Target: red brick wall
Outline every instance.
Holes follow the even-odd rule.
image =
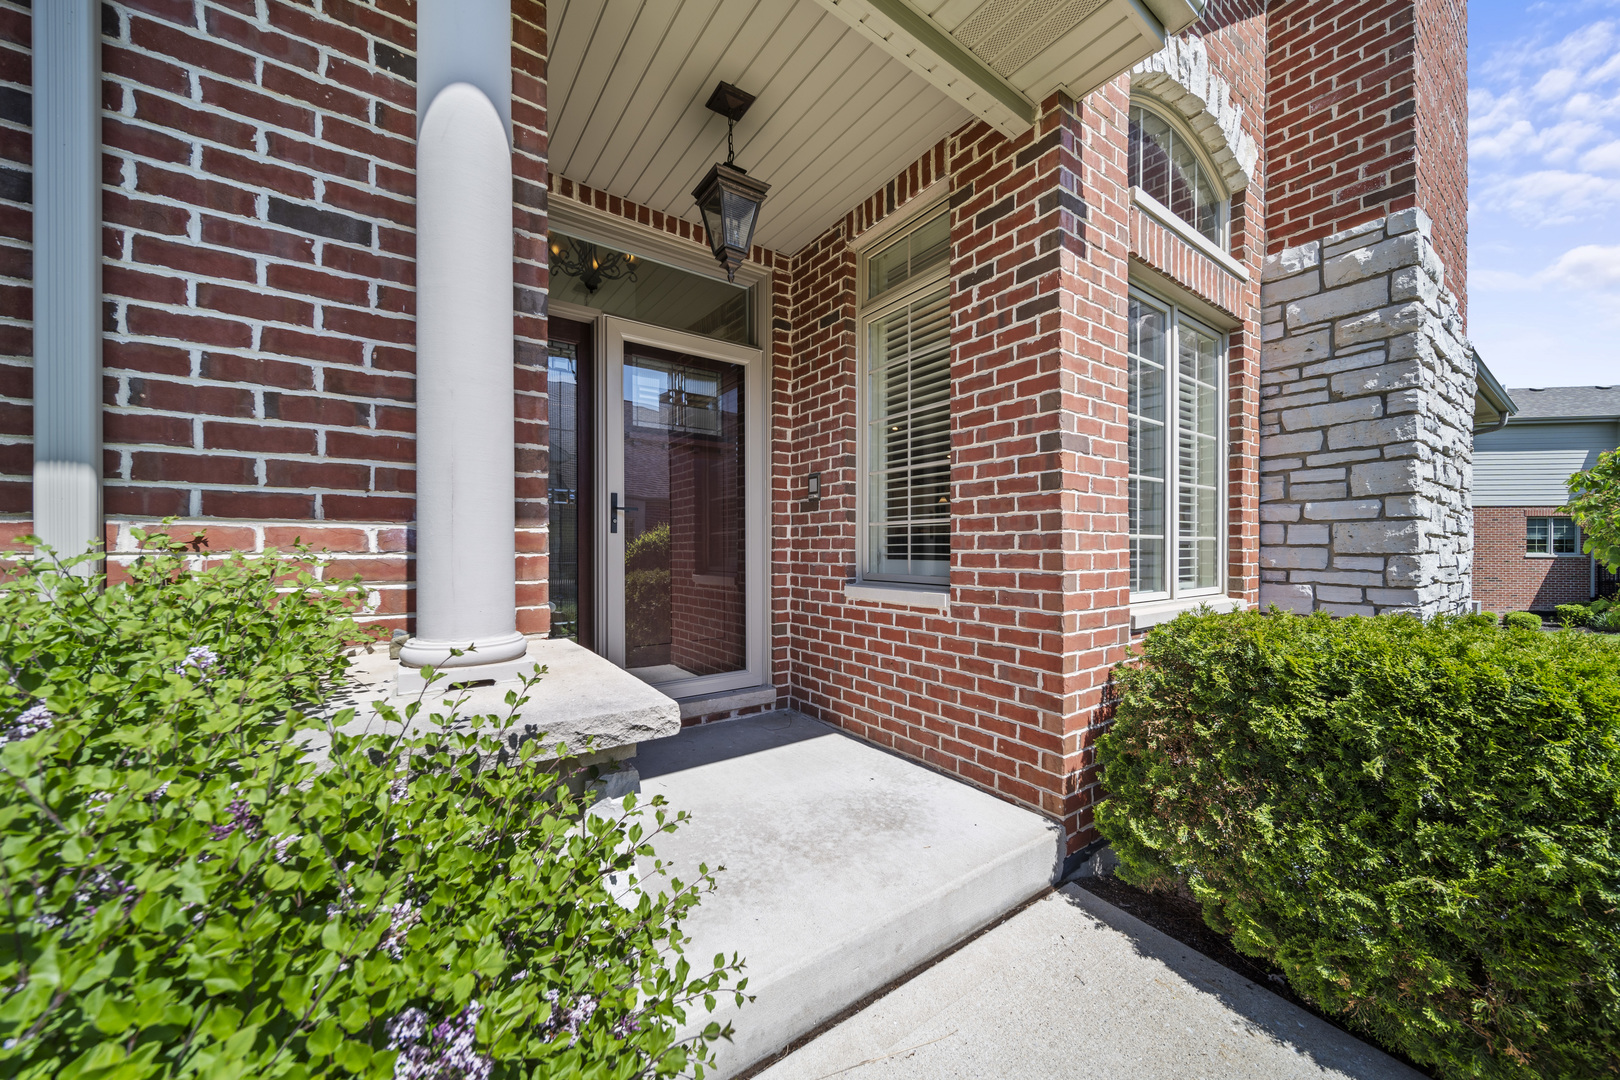
[[[110,522],[173,515],[195,522],[243,519],[258,531],[214,530],[214,536],[264,544],[266,522],[298,522],[304,539],[354,556],[379,587],[379,616],[403,625],[409,612],[410,544],[374,541],[414,517],[414,3],[410,0],[271,0],[236,11],[175,0],[131,0],[103,5],[105,509]],[[514,141],[517,307],[519,628],[546,629],[544,485],[545,197],[546,182],[544,0],[513,0]],[[28,86],[28,15],[11,0],[0,0],[0,346],[0,513],[27,515],[31,466],[26,288],[27,188],[10,164],[28,161],[27,115],[9,84]]]
[[[1467,72],[1467,0],[1277,0],[1268,11],[1267,55],[1269,84],[1266,151],[1270,167],[1267,201],[1268,250],[1274,252],[1417,205],[1435,221],[1434,240],[1447,268],[1447,284],[1466,308]]]
[[[1558,516],[1555,507],[1475,507],[1474,512],[1474,540],[1473,597],[1488,612],[1530,611],[1549,612],[1558,604],[1585,602],[1592,598],[1592,564],[1589,556],[1530,556],[1526,554],[1526,518]]]
[[[796,502],[794,564],[789,575],[791,686],[795,706],[1065,822],[1073,849],[1090,840],[1090,734],[1109,666],[1123,658],[1127,635],[1124,461],[1124,151],[1088,155],[1082,147],[1103,130],[1123,131],[1126,98],[1116,87],[1097,107],[1052,99],[1035,131],[1011,141],[976,122],[951,137],[798,255],[794,267],[792,383],[794,475],[821,472],[824,494],[817,507]],[[945,614],[846,600],[842,588],[857,563],[855,425],[857,315],[853,239],[943,173],[950,175],[952,215],[952,545],[950,605]]]
[[[1418,169],[1417,203],[1434,221],[1434,242],[1446,268],[1446,284],[1457,296],[1466,315],[1468,175],[1468,76],[1467,59],[1468,35],[1467,0],[1416,0],[1417,48],[1415,66],[1417,102],[1416,127]]]

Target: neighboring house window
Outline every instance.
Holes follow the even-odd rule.
[[[1129,393],[1129,523],[1132,600],[1165,599],[1223,590],[1222,541],[1225,532],[1224,473],[1224,337],[1184,315],[1177,307],[1133,290],[1129,300],[1128,367]]]
[[[1202,160],[1195,140],[1179,125],[1153,109],[1134,101],[1129,112],[1128,172],[1130,186],[1139,188],[1216,245],[1226,248],[1229,197],[1221,185],[1212,179]]]
[[[935,584],[948,582],[950,533],[950,397],[949,210],[940,208],[863,260],[861,325],[863,348],[862,416],[863,500],[862,575],[866,579]]]
[[[1573,555],[1579,553],[1578,529],[1573,520],[1568,518],[1530,517],[1527,522],[1526,554],[1555,555]]]

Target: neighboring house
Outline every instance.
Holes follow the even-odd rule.
[[[1486,611],[1500,612],[1519,610],[1549,612],[1558,604],[1586,601],[1614,591],[1615,579],[1581,550],[1584,542],[1574,521],[1558,512],[1569,496],[1567,483],[1573,473],[1595,466],[1599,453],[1620,447],[1620,385],[1511,389],[1508,393],[1516,410],[1492,430],[1475,430],[1473,496],[1475,541],[1474,600]]]
[[[1094,738],[1108,721],[1109,677],[1141,630],[1191,608],[1270,604],[1347,613],[1462,611],[1470,601],[1469,436],[1475,366],[1466,342],[1466,5],[1463,0],[948,0],[220,0],[0,0],[0,509],[10,536],[33,530],[67,551],[105,530],[114,563],[135,550],[130,528],[168,515],[205,529],[215,550],[309,543],[332,551],[325,573],[363,576],[373,621],[407,632],[406,664],[514,661],[542,634],[567,633],[676,698],[689,721],[790,706],[1051,817],[1076,855],[1093,841]],[[708,178],[731,192],[706,220],[691,195]],[[746,176],[715,170],[732,145]]]

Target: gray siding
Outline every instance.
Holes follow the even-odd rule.
[[[1472,506],[1558,506],[1566,500],[1566,482],[1572,473],[1595,466],[1599,453],[1620,446],[1620,425],[1612,421],[1596,422],[1559,421],[1555,423],[1511,422],[1502,430],[1474,437],[1473,489]]]

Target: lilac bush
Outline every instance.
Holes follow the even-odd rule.
[[[586,813],[540,744],[506,742],[507,717],[459,717],[452,705],[433,718],[438,736],[408,737],[424,705],[384,715],[383,734],[345,735],[355,713],[327,706],[360,631],[347,617],[356,599],[351,586],[318,583],[278,560],[235,558],[209,570],[188,571],[179,544],[153,537],[162,552],[134,567],[130,584],[104,590],[44,560],[28,563],[0,597],[0,933],[12,947],[0,951],[0,1074],[25,1078],[231,1076],[494,1080],[510,1077],[647,1077],[702,1073],[723,1030],[714,1023],[681,1038],[722,991],[743,997],[738,958],[715,958],[696,972],[681,954],[680,921],[714,880],[702,867],[692,882],[664,876],[651,845],[682,820],[655,802]],[[651,865],[655,871],[628,891],[621,883]]]

